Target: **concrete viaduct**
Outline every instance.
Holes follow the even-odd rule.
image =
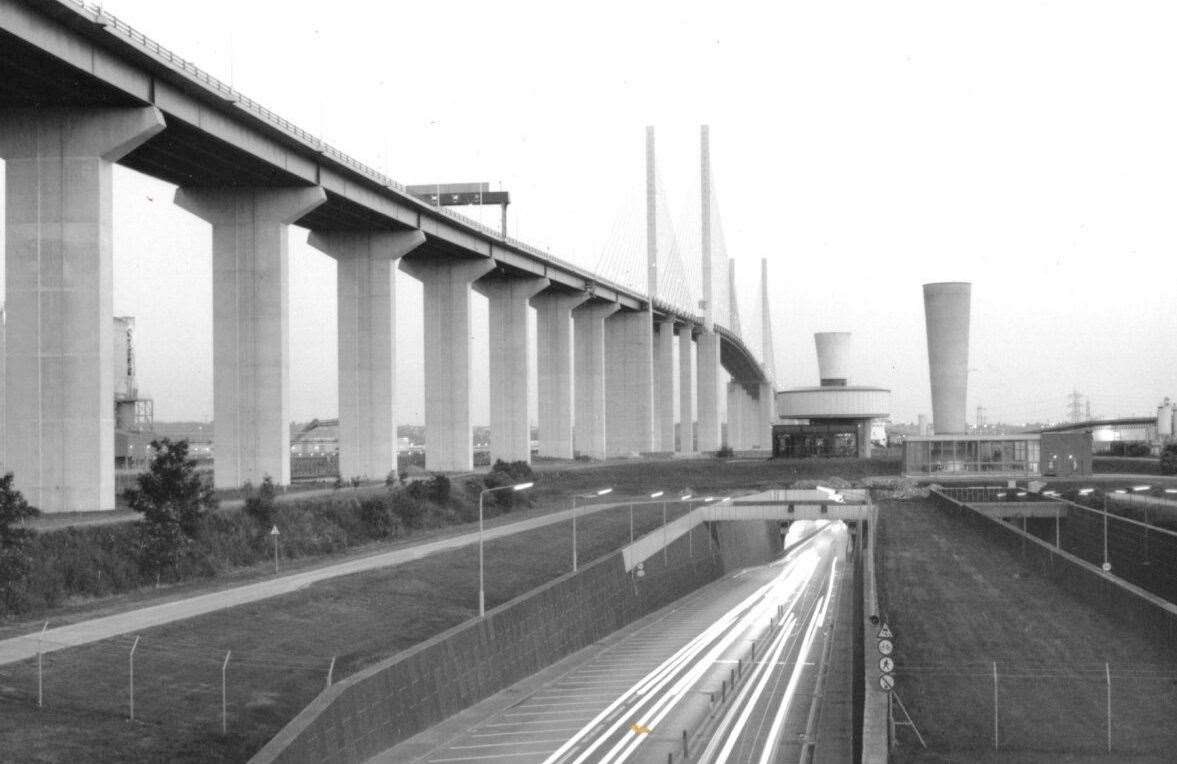
[[[675,450],[675,419],[685,424],[679,450],[713,451],[721,446],[721,366],[732,375],[728,417],[741,423],[733,447],[766,446],[773,392],[762,367],[737,334],[710,321],[707,295],[700,307],[674,305],[615,283],[409,195],[403,186],[336,150],[196,68],[105,12],[66,0],[0,0],[0,157],[6,162],[6,311],[3,463],[30,502],[47,512],[114,508],[112,381],[112,164],[118,164],[176,185],[175,203],[208,223],[212,242],[215,454],[215,486],[233,488],[269,475],[281,485],[289,481],[287,226],[309,229],[309,242],[338,263],[340,474],[380,477],[396,464],[393,283],[398,269],[423,283],[428,467],[445,472],[472,468],[469,343],[471,290],[489,301],[492,458],[529,459],[527,307],[536,308],[540,455],[570,458],[575,450],[593,457]],[[704,202],[704,258],[709,258],[708,213]],[[697,406],[697,446],[689,435]],[[698,373],[692,380],[691,353],[698,355]]]

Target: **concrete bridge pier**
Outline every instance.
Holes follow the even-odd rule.
[[[382,478],[397,467],[397,446],[395,406],[395,261],[425,242],[424,234],[418,230],[403,231],[334,231],[312,232],[307,242],[337,261],[339,455],[339,468],[341,477]]]
[[[501,275],[482,279],[474,284],[474,288],[489,299],[489,330],[490,460],[531,462],[530,437],[528,359],[531,342],[528,311],[530,300],[550,284],[548,278],[520,278]]]
[[[0,156],[6,161],[5,252],[7,339],[5,346],[5,470],[14,472],[15,485],[31,504],[46,512],[111,509],[115,508],[113,382],[110,371],[113,361],[112,164],[165,128],[163,117],[156,108],[132,109],[7,109],[0,113]]]
[[[772,438],[772,426],[777,418],[775,400],[775,391],[772,384],[766,382],[758,384],[756,432],[758,445],[770,455],[773,447]]]
[[[721,391],[720,337],[712,330],[704,329],[699,335],[697,343],[697,420],[698,424],[697,441],[697,450],[701,452],[713,452],[721,448],[721,425],[719,404]]]
[[[653,356],[654,392],[653,396],[654,416],[654,443],[651,450],[672,453],[675,449],[675,416],[678,403],[675,398],[674,389],[677,369],[675,365],[674,352],[675,339],[673,319],[664,318],[656,321],[656,332],[653,338]]]
[[[572,310],[588,299],[588,295],[546,291],[533,296],[530,303],[537,311],[537,386],[538,418],[538,455],[546,457],[568,459],[573,458],[573,373]]]
[[[278,486],[290,483],[289,428],[288,226],[327,200],[322,187],[296,188],[179,188],[174,198],[177,205],[212,225],[214,420],[214,481],[216,488],[236,488],[247,482],[258,484],[268,475]]]
[[[677,451],[681,453],[690,453],[694,451],[695,393],[695,374],[692,361],[694,356],[693,327],[687,324],[680,326],[678,338],[679,342],[679,439]]]
[[[727,384],[727,419],[726,442],[729,447],[734,450],[746,450],[749,446],[746,432],[748,421],[748,396],[742,383],[732,381]]]
[[[654,404],[653,323],[651,314],[647,311],[623,311],[612,316],[605,322],[607,359],[605,376],[606,390],[607,453],[611,456],[623,456],[652,452],[656,446]]]
[[[431,259],[402,259],[400,268],[423,283],[424,376],[425,384],[424,414],[426,434],[426,466],[433,471],[470,471],[473,467],[471,401],[470,333],[471,289],[473,283],[494,268],[494,261],[489,259],[467,260]]]
[[[605,459],[607,441],[606,418],[606,336],[605,321],[621,308],[617,303],[589,302],[573,310],[574,351],[575,355],[575,418],[574,435],[575,449],[582,455],[597,459]]]

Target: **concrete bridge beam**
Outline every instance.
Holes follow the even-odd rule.
[[[602,459],[607,456],[606,401],[606,319],[621,309],[617,303],[586,303],[573,310],[574,349],[575,355],[575,413],[574,440],[576,452],[591,458]]]
[[[437,471],[470,471],[473,467],[471,399],[470,333],[471,285],[495,267],[491,259],[464,260],[420,259],[401,261],[401,269],[423,283],[424,378],[425,382],[424,414],[426,435],[426,464],[429,469]]]
[[[214,483],[217,488],[236,488],[247,482],[257,484],[268,475],[278,486],[290,483],[289,421],[288,226],[327,200],[323,188],[317,186],[297,188],[179,188],[174,198],[177,205],[212,225],[214,421]]]
[[[656,322],[657,331],[654,337],[653,360],[654,386],[654,394],[653,401],[655,422],[653,451],[673,452],[675,448],[675,416],[678,403],[675,397],[675,389],[676,371],[674,355],[674,321],[670,319],[661,319]]]
[[[573,374],[572,311],[588,299],[588,294],[572,294],[556,292],[544,292],[533,297],[530,302],[537,312],[538,455],[546,457],[569,459],[573,458]]]
[[[163,116],[155,107],[131,109],[13,109],[0,112],[0,156],[6,161],[5,256],[7,335],[5,346],[4,469],[14,472],[16,487],[42,512],[115,509],[113,382],[112,164],[164,128]]]
[[[397,468],[395,354],[395,261],[425,242],[424,234],[418,230],[401,231],[328,231],[311,233],[307,242],[337,261],[339,458],[340,476],[379,479]]]
[[[475,283],[475,288],[489,300],[489,329],[490,457],[492,461],[499,459],[509,462],[531,460],[530,438],[528,357],[531,341],[528,312],[530,300],[551,283],[545,278],[527,278],[498,277],[484,279]]]
[[[677,450],[681,453],[690,453],[694,451],[695,393],[695,374],[693,365],[694,345],[691,325],[680,326],[679,337],[679,440]]]
[[[608,429],[606,449],[609,456],[625,456],[652,452],[656,447],[654,408],[653,322],[651,314],[646,311],[616,313],[606,321],[606,425]]]
[[[712,330],[705,330],[698,336],[697,347],[697,420],[698,424],[697,447],[699,452],[714,452],[722,446],[720,412],[719,408],[721,389],[720,336]]]

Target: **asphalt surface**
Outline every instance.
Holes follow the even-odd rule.
[[[652,762],[681,761],[685,743],[693,760],[709,745],[732,761],[757,760],[761,749],[799,755],[798,729],[804,734],[811,714],[812,690],[833,607],[827,606],[832,593],[847,595],[844,554],[847,532],[839,522],[777,562],[735,572],[431,729],[381,754],[371,761],[470,764],[503,762]],[[839,714],[829,714],[826,722],[842,720]]]

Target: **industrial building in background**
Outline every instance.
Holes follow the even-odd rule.
[[[878,387],[854,386],[849,385],[850,332],[824,332],[814,334],[818,360],[820,385],[783,391],[776,394],[778,416],[782,421],[773,425],[773,456],[795,458],[817,456],[870,458],[873,424],[889,416],[890,390]]]
[[[113,320],[113,370],[115,445],[115,467],[133,470],[145,469],[150,459],[150,443],[154,437],[154,421],[153,400],[141,395],[137,385],[134,338],[134,317],[116,316]]]

